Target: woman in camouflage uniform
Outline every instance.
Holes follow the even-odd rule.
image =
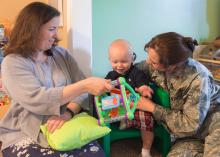
[[[164,89],[169,92],[171,108],[169,109],[164,108],[156,104],[149,99],[141,97],[138,103],[138,108],[147,111],[152,112],[155,119],[163,124],[167,128],[171,135],[173,144],[171,150],[168,155],[170,157],[192,157],[196,156],[215,157],[220,156],[220,115],[219,104],[220,86],[214,83],[213,77],[207,68],[200,63],[190,58],[195,47],[195,43],[191,38],[183,36],[174,32],[169,32],[158,35],[145,45],[145,49],[148,53],[148,57],[146,61],[141,62],[136,66],[144,71],[151,76],[152,81]]]

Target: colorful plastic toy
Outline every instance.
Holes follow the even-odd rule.
[[[10,104],[10,100],[8,96],[6,95],[1,95],[0,93],[0,106],[5,106]]]
[[[109,93],[106,93],[100,96],[96,96],[95,99],[95,103],[96,109],[98,116],[98,121],[99,125],[104,126],[109,123],[119,121],[123,119],[127,119],[132,120],[134,117],[134,112],[136,108],[137,104],[138,99],[139,101],[140,96],[133,89],[125,80],[123,77],[119,77],[118,79],[111,82],[112,85],[121,87],[119,88],[121,89],[115,89],[111,91],[109,96]]]

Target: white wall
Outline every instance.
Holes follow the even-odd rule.
[[[77,61],[80,68],[82,69],[86,76],[90,76],[91,75],[92,65],[92,0],[67,0],[67,18],[68,44],[68,48],[73,55],[74,57]]]
[[[64,19],[64,26],[66,34],[67,37],[62,37],[67,39],[67,48],[71,53],[76,60],[79,66],[86,76],[90,76],[92,72],[92,0],[63,0],[63,7],[64,13],[63,11]],[[93,109],[90,103],[88,98],[86,101],[81,104],[81,105],[84,109],[89,110],[91,114],[93,113]]]

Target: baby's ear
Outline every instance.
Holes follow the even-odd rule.
[[[134,51],[132,54],[132,57],[133,63],[136,59],[136,53]]]

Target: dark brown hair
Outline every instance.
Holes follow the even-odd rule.
[[[191,56],[194,50],[196,44],[197,46],[197,41],[192,39],[191,37],[185,37],[177,33],[173,32],[169,32],[161,34],[160,34],[151,39],[151,41],[146,44],[144,48],[146,52],[148,48],[153,48],[159,56],[160,58],[160,63],[166,67],[170,65],[173,65],[184,61]]]
[[[53,18],[57,16],[60,16],[60,12],[55,8],[51,6],[44,3],[38,2],[33,2],[28,5],[22,9],[17,18],[10,37],[8,46],[4,53],[5,56],[9,54],[19,54],[24,57],[28,57],[33,55],[36,51],[36,45],[39,39],[38,38],[39,33],[41,26],[48,22]],[[59,39],[55,39],[55,45],[58,40]],[[48,50],[46,53],[50,53]]]

